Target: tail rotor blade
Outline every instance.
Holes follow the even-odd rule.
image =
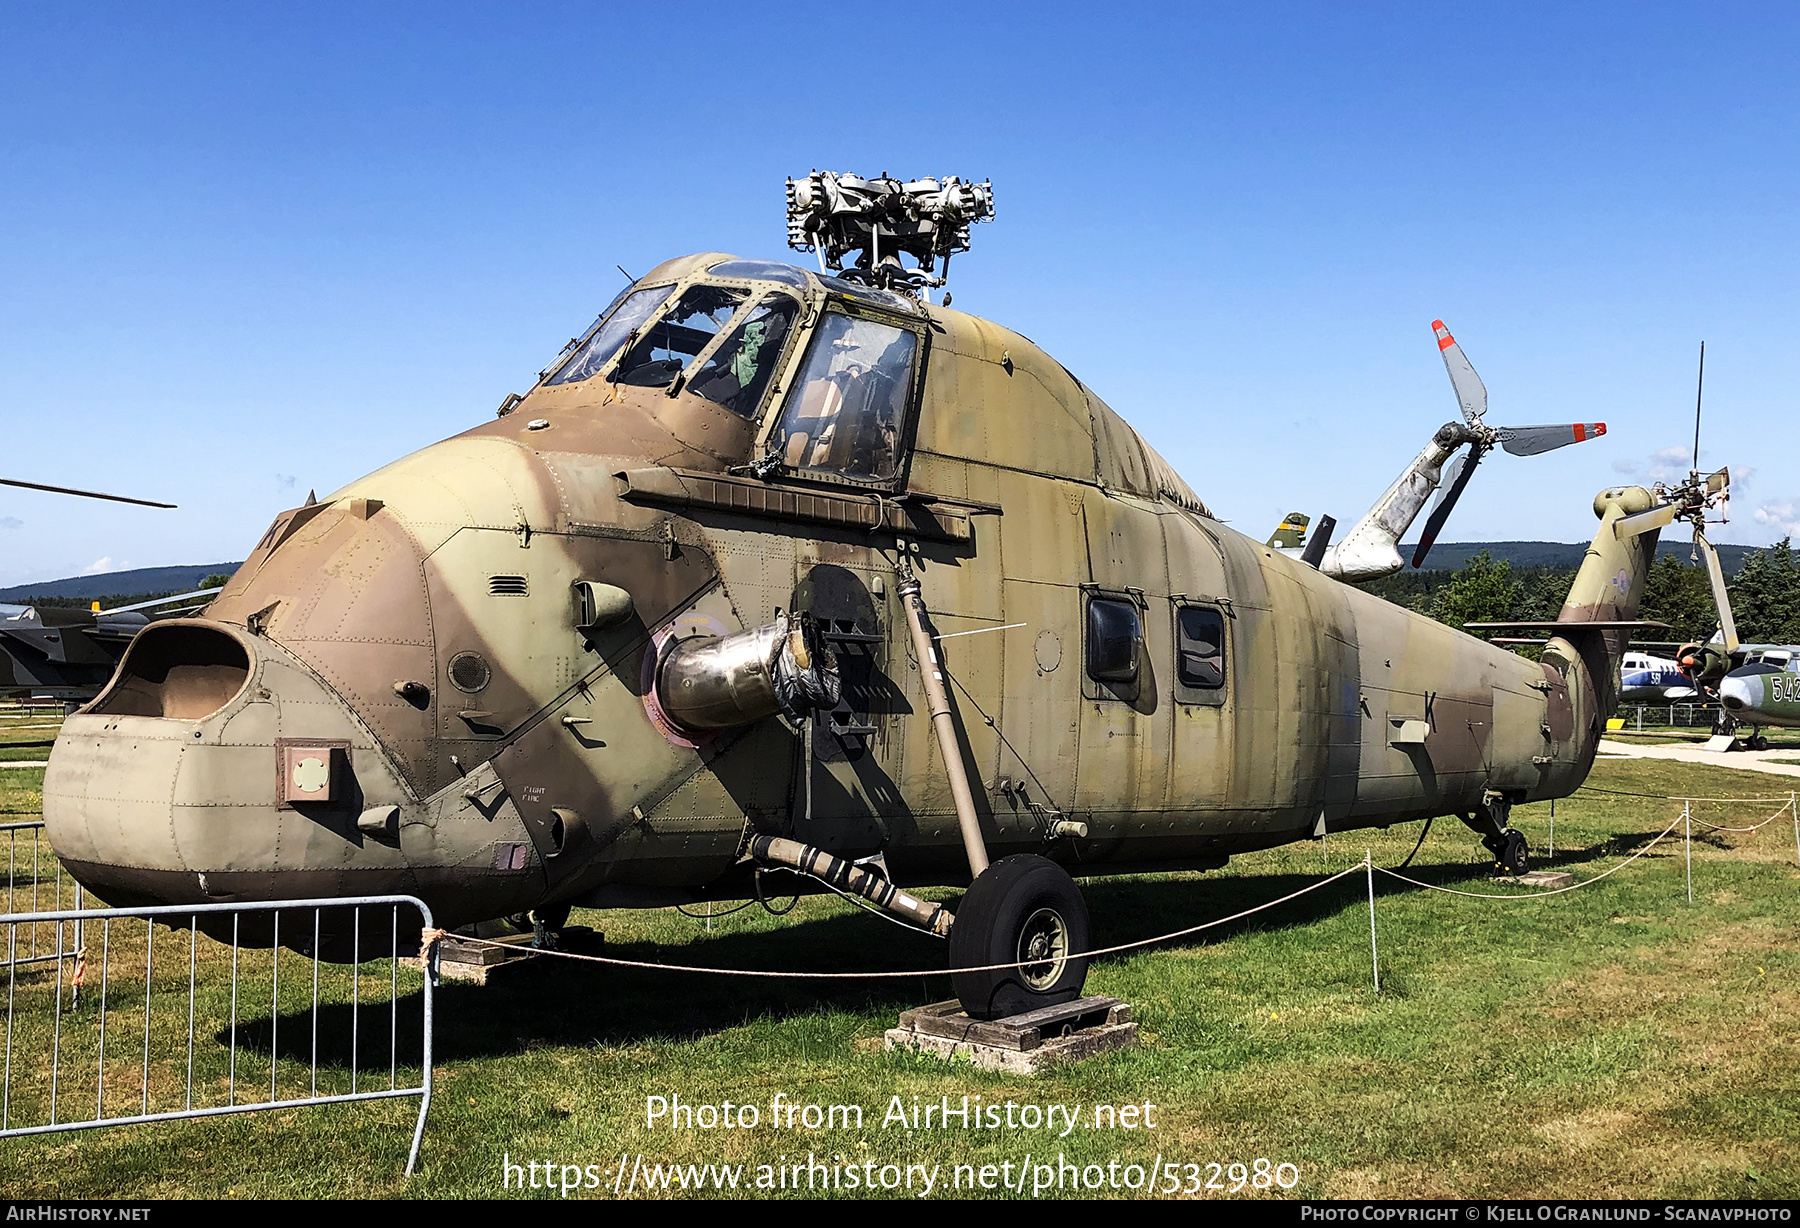
[[[1443,526],[1485,452],[1485,448],[1479,443],[1472,446],[1469,452],[1459,457],[1455,463],[1460,465],[1428,519],[1411,561],[1412,568],[1418,569],[1434,544]]]
[[[1487,390],[1460,347],[1441,320],[1434,320],[1432,326],[1451,381],[1466,420],[1471,425],[1478,425],[1487,408]]]
[[[1498,434],[1504,449],[1513,455],[1524,456],[1536,455],[1603,435],[1608,431],[1605,422],[1549,425],[1499,428]]]

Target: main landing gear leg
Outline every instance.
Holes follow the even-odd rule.
[[[570,911],[568,903],[541,908],[532,912],[530,918],[533,937],[532,946],[539,949],[557,950],[562,948],[562,936]]]
[[[1490,795],[1485,798],[1479,811],[1459,815],[1463,822],[1482,837],[1482,843],[1509,874],[1518,875],[1529,871],[1529,851],[1524,834],[1509,827],[1510,802],[1500,795]]]

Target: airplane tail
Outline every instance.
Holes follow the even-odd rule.
[[[1289,549],[1299,549],[1303,547],[1307,528],[1310,522],[1310,516],[1300,512],[1289,512],[1266,543],[1270,548]]]

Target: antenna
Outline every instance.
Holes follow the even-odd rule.
[[[1699,370],[1696,399],[1696,420],[1694,450],[1694,456],[1692,471],[1698,473],[1698,463],[1700,432],[1701,409],[1704,375],[1704,341],[1700,343],[1699,362]]]

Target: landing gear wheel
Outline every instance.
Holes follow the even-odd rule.
[[[952,973],[953,989],[966,1012],[975,1019],[996,1019],[1074,1000],[1080,995],[1088,963],[1083,953],[1091,949],[1088,912],[1077,886],[1061,867],[1041,856],[1021,853],[993,863],[974,881],[957,910],[949,941],[949,959],[952,969],[1002,964],[1019,965],[985,971]]]
[[[1493,854],[1498,864],[1510,875],[1523,875],[1529,871],[1529,851],[1525,836],[1515,829],[1508,828],[1497,837],[1489,837],[1482,842]]]
[[[1769,747],[1768,739],[1764,735],[1758,734],[1749,739],[1749,746],[1754,751],[1766,751]]]

